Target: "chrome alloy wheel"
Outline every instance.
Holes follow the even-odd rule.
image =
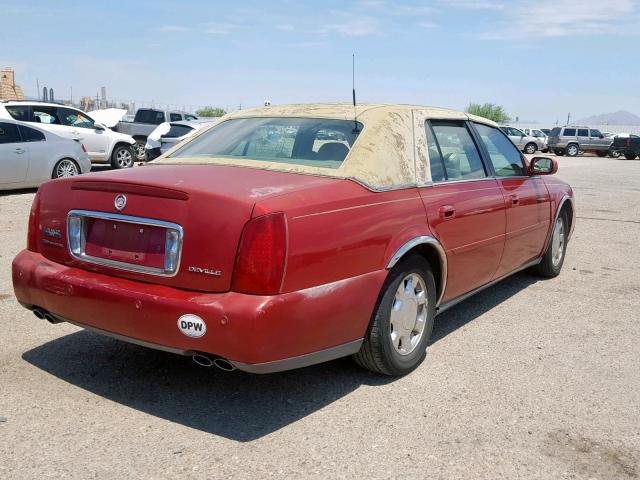
[[[121,148],[123,149],[118,150],[116,154],[116,161],[119,168],[126,168],[132,165],[133,161],[133,158],[130,150],[125,148]]]
[[[391,308],[390,323],[390,336],[393,347],[401,355],[410,355],[419,343],[425,328],[427,317],[427,297],[425,280],[418,274],[412,273],[403,278],[399,285]]]
[[[565,228],[563,220],[559,217],[555,223],[552,240],[552,262],[555,268],[559,265],[562,259],[564,253],[565,235]]]
[[[572,156],[576,156],[579,152],[579,150],[577,146],[575,145],[570,145],[567,149],[567,155]]]
[[[79,175],[79,171],[77,166],[73,161],[66,159],[62,159],[56,166],[54,174],[54,178],[65,178],[74,176]]]
[[[146,158],[146,144],[147,143],[138,141],[133,145],[134,153],[135,151],[136,159],[139,161],[144,161]]]

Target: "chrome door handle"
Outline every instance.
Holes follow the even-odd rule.
[[[25,153],[26,150],[22,148],[17,148],[13,151],[17,154],[21,154]]]

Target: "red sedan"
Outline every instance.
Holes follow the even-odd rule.
[[[148,166],[47,182],[38,190],[29,219],[28,247],[13,260],[13,280],[16,298],[36,315],[53,323],[65,321],[137,344],[190,356],[200,364],[260,373],[291,369],[350,355],[365,368],[387,375],[402,375],[416,368],[423,361],[436,314],[515,272],[528,269],[547,277],[559,275],[575,220],[572,188],[551,175],[558,169],[555,160],[538,156],[529,163],[495,123],[460,112],[419,106],[361,105],[354,111],[353,105],[298,105],[235,112],[182,143]]]

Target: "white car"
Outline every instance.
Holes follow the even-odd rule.
[[[545,148],[545,143],[543,139],[534,137],[526,134],[522,130],[506,125],[500,127],[520,150],[528,154],[533,154],[538,150]]]
[[[89,172],[91,168],[91,162],[84,146],[79,142],[63,138],[39,128],[35,128],[20,122],[8,119],[0,119],[0,190],[37,187],[46,180],[73,176]]]
[[[74,108],[62,105],[33,101],[9,101],[0,103],[0,119],[11,119],[29,123],[64,138],[81,141],[88,151],[91,161],[95,163],[110,163],[113,168],[125,168],[133,166],[134,160],[132,147],[136,142],[131,136],[115,132],[96,122],[86,113]]]
[[[152,160],[163,154],[168,150],[187,138],[193,135],[200,130],[217,122],[210,120],[193,120],[189,121],[185,121],[165,122],[158,125],[148,137],[145,147],[147,161]]]

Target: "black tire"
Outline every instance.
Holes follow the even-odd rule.
[[[597,151],[595,152],[598,157],[602,157],[601,158],[606,156],[607,154],[607,152],[603,151]]]
[[[532,142],[531,142],[527,144],[524,149],[524,152],[528,154],[534,154],[537,150],[538,149],[536,144]]]
[[[637,155],[635,153],[631,152],[632,153],[625,153],[624,155],[627,160],[631,160],[635,159]]]
[[[558,276],[562,268],[566,256],[567,240],[569,229],[568,219],[566,211],[562,211],[558,217],[558,221],[562,222],[562,226],[564,234],[564,240],[562,244],[562,254],[558,261],[554,261],[554,239],[553,237],[556,233],[556,224],[553,225],[552,237],[549,241],[549,243],[540,263],[532,268],[532,272],[542,277],[551,278]]]
[[[129,168],[133,167],[134,161],[134,154],[131,147],[132,146],[121,144],[115,147],[112,153],[111,160],[111,165],[113,169],[118,169]]]
[[[56,163],[52,171],[52,179],[66,178],[74,176],[80,175],[81,171],[78,165],[74,160],[67,158],[63,158]]]
[[[563,156],[565,152],[561,149],[555,149],[553,153],[557,156]]]
[[[566,155],[570,157],[574,157],[578,155],[580,150],[579,151],[579,146],[576,144],[569,144],[566,149]]]
[[[362,367],[376,373],[392,376],[404,375],[412,371],[422,363],[426,355],[426,347],[433,328],[433,324],[435,316],[436,288],[434,277],[429,264],[424,257],[417,255],[409,255],[404,258],[392,269],[384,283],[366,333],[362,347],[352,358]],[[400,354],[394,346],[391,339],[392,330],[391,313],[396,297],[396,293],[401,283],[411,274],[416,274],[423,280],[426,287],[426,303],[424,307],[426,315],[422,332],[417,343],[408,354]]]
[[[620,152],[619,151],[612,148],[610,148],[608,152],[608,155],[613,158],[617,158],[620,156]]]

